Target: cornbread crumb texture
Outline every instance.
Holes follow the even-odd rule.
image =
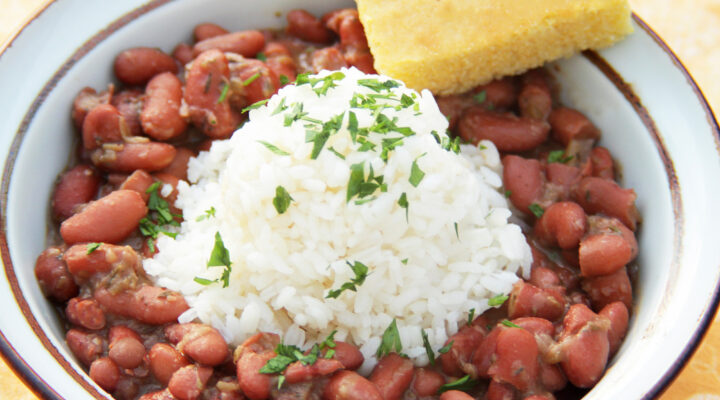
[[[413,0],[406,1],[370,0],[357,0],[358,8],[375,61],[375,67],[379,72],[404,81],[408,86],[418,90],[426,88],[438,94],[459,93],[504,75],[516,74],[541,65],[548,61],[568,56],[585,49],[607,47],[632,32],[630,8],[626,0]]]

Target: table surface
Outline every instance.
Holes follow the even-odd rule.
[[[720,110],[720,81],[713,73],[720,64],[720,0],[629,0],[633,10],[651,26],[670,46],[679,56],[704,92],[714,110]],[[677,378],[661,397],[662,400],[690,399],[695,400],[720,400],[720,315],[716,315],[714,322],[699,348]],[[48,0],[0,0],[0,44],[8,40],[31,15],[45,4]],[[0,357],[0,399],[31,400],[36,398],[14,374]]]

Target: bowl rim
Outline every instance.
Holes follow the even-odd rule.
[[[105,395],[78,373],[48,339],[47,334],[41,329],[19,287],[9,250],[6,233],[8,186],[18,150],[34,114],[68,69],[110,35],[139,16],[171,1],[169,0],[152,0],[119,17],[90,38],[63,63],[43,86],[25,114],[13,136],[3,170],[2,187],[0,194],[0,244],[0,258],[14,298],[20,307],[27,322],[44,346],[74,380],[96,399],[107,399]],[[699,319],[697,327],[675,361],[642,398],[649,399],[657,397],[668,388],[695,352],[706,334],[720,305],[720,280],[715,285],[711,300]],[[582,54],[600,70],[620,90],[636,111],[652,135],[657,145],[671,186],[677,187],[677,179],[674,168],[651,117],[631,88],[597,52],[586,51]],[[36,396],[44,399],[63,400],[62,396],[56,391],[25,361],[0,330],[0,355],[16,374]],[[716,144],[720,144],[720,126],[704,94],[685,66],[669,46],[646,22],[633,11],[632,18],[637,24],[664,52],[689,84],[705,114]],[[51,6],[61,0],[50,0],[35,10],[11,35],[9,39],[0,45],[0,58],[2,58],[18,37]],[[673,211],[677,217],[680,200],[675,191],[671,191]]]

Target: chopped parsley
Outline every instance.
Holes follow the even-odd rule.
[[[260,73],[258,72],[257,72],[242,82],[243,87],[244,86],[248,86],[260,77]]]
[[[210,209],[204,211],[204,214],[196,218],[197,223],[198,222],[203,220],[208,219],[212,217],[215,217],[215,213],[216,211],[213,205],[212,207],[211,205]]]
[[[508,296],[503,294],[500,294],[488,299],[488,304],[490,307],[494,307],[499,306],[503,304],[508,300]]]
[[[450,383],[445,384],[440,387],[437,394],[440,394],[450,390],[467,391],[478,385],[479,381],[475,379],[471,379],[470,375],[465,375],[465,376],[454,381]]]
[[[312,159],[316,159],[330,136],[336,134],[339,130],[341,128],[344,117],[344,112],[332,117],[329,121],[325,122],[317,121],[321,124],[309,127],[312,129],[306,129],[306,137],[305,139],[306,143],[313,143],[313,147],[310,158]]]
[[[334,335],[338,331],[334,330],[319,344],[314,344],[308,353],[303,351],[299,347],[292,345],[287,345],[281,342],[275,348],[276,356],[267,361],[258,371],[262,374],[282,374],[289,365],[295,362],[299,362],[304,365],[313,365],[321,355],[322,350],[328,349],[325,355],[327,359],[332,358],[335,352],[334,349],[336,345],[334,341]],[[278,376],[278,390],[285,381],[285,375]]]
[[[267,58],[264,52],[260,52],[256,54],[256,59],[257,59],[264,62],[267,61]]]
[[[428,336],[424,329],[421,329],[421,335],[423,340],[423,344],[425,348],[428,359],[431,365],[435,365],[435,354],[429,342]]]
[[[549,152],[547,159],[548,163],[566,163],[570,161],[573,157],[572,155],[568,156],[564,156],[565,152],[564,150],[557,150]]]
[[[474,95],[473,98],[478,104],[480,104],[484,103],[487,99],[487,94],[486,90],[482,90],[482,91]]]
[[[444,346],[438,350],[438,353],[443,354],[449,352],[452,347],[454,343],[454,340],[452,340]]]
[[[506,320],[501,321],[501,324],[508,327],[517,328],[521,328],[520,326],[506,319]]]
[[[409,203],[408,204],[407,196],[405,192],[403,192],[399,198],[397,203],[400,207],[405,209],[406,219],[406,221],[408,221]]]
[[[286,98],[284,97],[282,97],[279,104],[278,105],[271,115],[275,115],[286,110],[288,108],[285,104]]]
[[[272,202],[274,206],[278,213],[278,214],[282,214],[289,208],[290,202],[294,200],[289,194],[285,188],[281,186],[276,186],[276,194]]]
[[[541,206],[536,203],[531,203],[528,207],[531,212],[538,218],[542,217],[543,213],[544,215],[544,210]]]
[[[286,75],[282,74],[279,76],[279,80],[280,84],[284,86],[290,82],[290,80]]]
[[[456,221],[454,224],[454,229],[456,234],[456,238],[459,240],[460,239],[459,236],[458,228],[458,224]]]
[[[228,249],[225,246],[221,236],[220,232],[216,232],[214,246],[211,252],[210,257],[207,263],[207,267],[224,267],[221,277],[219,279],[211,280],[200,277],[195,277],[194,281],[203,285],[208,285],[222,280],[223,284],[222,287],[225,288],[229,286],[230,271],[232,270],[230,257]]]
[[[350,290],[356,292],[358,286],[362,285],[367,277],[369,268],[361,262],[356,261],[352,264],[346,261],[347,264],[352,270],[355,275],[349,282],[343,283],[339,289],[330,290],[324,298],[338,298],[342,292],[346,290]]]
[[[411,171],[409,181],[416,188],[425,176],[425,172],[421,170],[418,164],[417,160],[426,154],[422,154],[414,160],[411,167]]]
[[[221,93],[216,103],[217,104],[224,102],[228,94],[230,86],[228,83],[224,83],[222,88]]]
[[[407,258],[403,259],[401,261],[402,264],[407,265],[409,259]]]
[[[337,71],[321,78],[311,78],[307,73],[298,75],[296,81],[296,85],[298,86],[306,84],[309,84],[314,92],[319,95],[326,95],[329,89],[337,86],[335,83],[335,81],[343,79],[345,76],[345,74],[339,71]],[[316,85],[321,82],[321,85]]]
[[[376,352],[376,356],[379,361],[384,355],[390,354],[394,350],[399,354],[402,350],[402,345],[399,332],[397,326],[396,319],[393,319],[390,325],[386,329],[383,334],[381,342]]]
[[[389,80],[381,82],[377,79],[360,79],[356,82],[360,85],[371,89],[376,92],[388,91],[393,88],[399,87],[400,83],[394,80]]]
[[[270,99],[265,99],[263,100],[262,100],[252,104],[253,105],[248,106],[241,110],[242,113],[248,112],[248,111],[259,108],[266,104],[269,100]]]
[[[467,322],[467,325],[470,326],[471,326],[472,322],[474,318],[475,312],[475,308],[471,308],[469,311]]]
[[[336,150],[332,147],[328,147],[328,151],[329,151],[335,155],[339,158],[343,160],[345,160],[345,156]]]
[[[364,162],[350,165],[350,174],[346,197],[346,201],[348,202],[356,196],[360,199],[373,195],[378,189],[382,192],[387,191],[387,186],[384,182],[384,177],[381,175],[375,176],[371,165],[367,179],[365,176],[364,169]]]
[[[146,191],[149,195],[147,206],[149,210],[148,215],[140,220],[139,227],[141,234],[147,238],[156,239],[160,233],[164,234],[175,239],[177,233],[171,232],[167,230],[166,226],[179,226],[180,224],[175,219],[175,217],[182,218],[182,215],[172,213],[166,200],[161,197],[158,192],[161,182],[154,182]],[[154,253],[154,248],[150,250]]]
[[[511,194],[512,196],[512,191],[510,190],[505,190],[504,195],[506,198],[510,198]]]
[[[260,140],[258,140],[258,142],[265,146],[265,147],[273,153],[279,155],[290,155],[290,153],[281,149],[274,145],[268,142]]]
[[[99,243],[95,242],[93,243],[89,243],[87,246],[87,250],[86,254],[88,255],[92,253],[100,247],[102,243]]]

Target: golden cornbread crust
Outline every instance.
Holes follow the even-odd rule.
[[[502,76],[517,74],[556,59],[569,56],[579,51],[607,47],[632,32],[631,9],[626,0],[356,0],[361,21],[364,26],[377,71],[403,81],[412,89],[428,89],[437,94],[460,93]]]

